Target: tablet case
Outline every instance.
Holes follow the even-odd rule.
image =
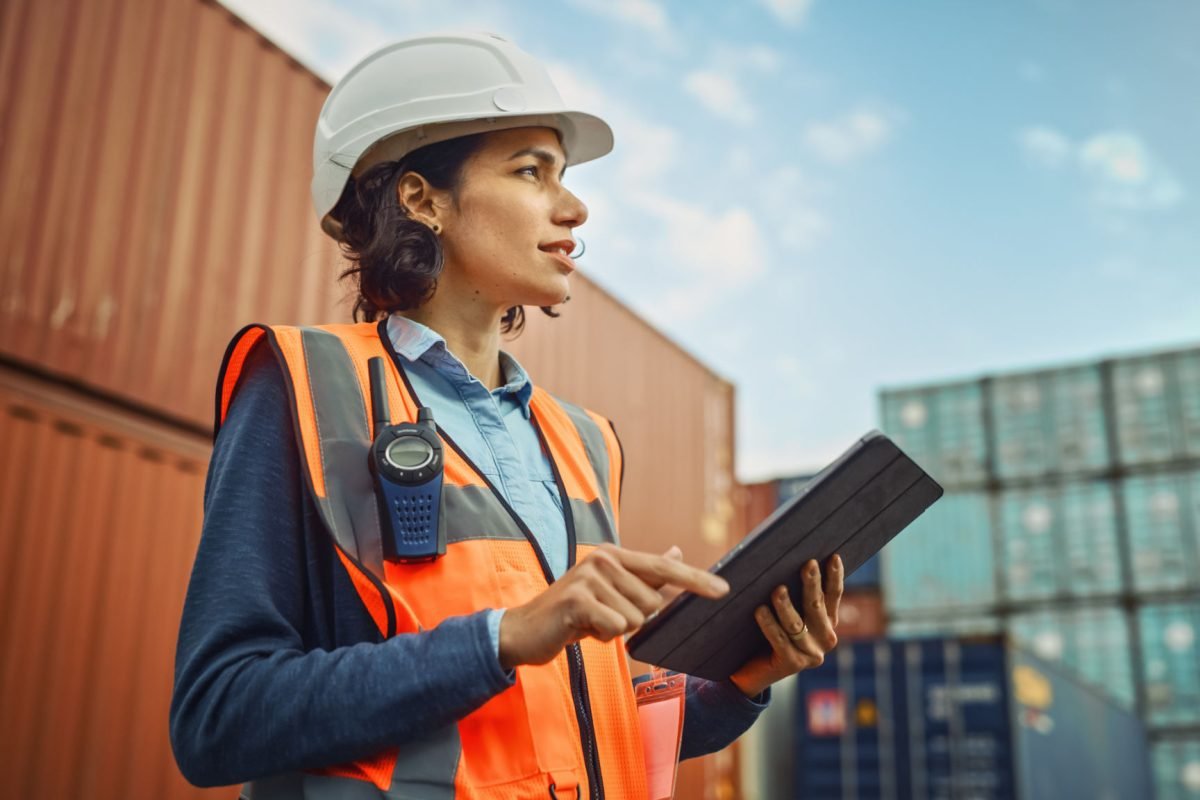
[[[627,647],[632,656],[640,661],[712,680],[724,680],[755,655],[769,652],[770,647],[754,620],[754,608],[769,603],[772,589],[785,584],[795,603],[802,597],[801,567],[812,558],[822,564],[836,552],[841,555],[848,576],[942,496],[944,489],[882,433],[873,429],[813,478],[796,497],[782,506],[709,570],[727,579],[732,590],[718,601],[685,592],[672,601],[628,640]]]

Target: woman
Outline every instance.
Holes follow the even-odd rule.
[[[219,379],[217,435],[206,490],[204,527],[181,624],[171,716],[172,743],[183,774],[200,786],[248,781],[251,797],[645,797],[641,742],[623,639],[663,604],[663,592],[687,590],[715,599],[729,590],[722,580],[681,562],[677,548],[661,556],[617,547],[622,452],[610,422],[536,388],[515,359],[500,350],[501,334],[520,329],[526,304],[549,312],[568,298],[575,229],[587,221],[587,207],[562,185],[564,167],[608,153],[612,135],[601,119],[565,109],[541,64],[498,36],[432,36],[398,43],[368,56],[334,87],[318,121],[314,197],[323,228],[340,242],[360,287],[354,314],[366,323],[305,329],[251,326],[234,337]],[[688,678],[682,758],[720,750],[745,730],[768,701],[770,683],[818,663],[837,640],[833,630],[842,589],[840,559],[833,558],[823,583],[815,561],[806,566],[802,616],[782,590],[756,616],[773,649],[721,683]],[[418,408],[429,409],[439,429],[425,466],[442,476],[436,501],[410,493],[376,504],[388,468],[367,466],[372,436],[418,420]],[[383,368],[386,413],[366,378],[372,358]]]

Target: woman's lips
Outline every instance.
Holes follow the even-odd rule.
[[[566,267],[568,271],[573,271],[576,269],[574,261],[568,256],[558,250],[544,250],[543,252],[554,258]]]

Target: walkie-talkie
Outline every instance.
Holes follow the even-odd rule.
[[[419,408],[417,423],[391,424],[387,398],[385,363],[381,357],[372,357],[368,365],[373,414],[374,440],[369,452],[369,464],[374,479],[382,529],[384,556],[389,560],[404,562],[429,561],[445,554],[446,545],[444,533],[440,533],[439,520],[443,479],[443,447],[437,434],[431,408]]]

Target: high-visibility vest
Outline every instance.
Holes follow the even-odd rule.
[[[389,366],[388,399],[392,423],[416,421],[418,402],[381,322],[311,327],[249,325],[235,336],[226,353],[217,386],[217,428],[227,415],[247,355],[258,343],[269,343],[290,385],[298,443],[309,490],[338,556],[383,638],[431,629],[448,617],[522,605],[546,589],[553,577],[527,526],[445,432],[441,524],[446,530],[446,554],[429,563],[399,563],[385,559],[368,453],[372,439],[368,359],[380,355]],[[548,664],[517,666],[516,683],[467,716],[419,739],[350,764],[259,780],[247,787],[252,798],[389,798],[513,800],[520,798],[645,798],[648,792],[634,694],[621,637],[604,644],[590,637],[568,647]],[[550,457],[563,503],[572,565],[602,543],[616,543],[622,455],[612,424],[599,415],[561,401],[535,387],[530,402],[533,421]]]

